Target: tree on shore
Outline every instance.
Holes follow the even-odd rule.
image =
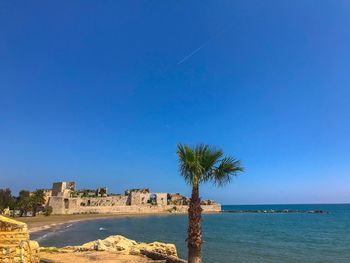
[[[15,210],[17,209],[18,205],[17,198],[13,196],[11,198],[8,206],[10,210],[10,216],[15,217]],[[11,213],[12,210],[12,215]]]
[[[44,191],[40,189],[38,190],[37,190],[30,195],[30,200],[33,216],[37,216],[36,215],[39,209],[40,208],[45,204],[45,200]]]
[[[8,207],[9,207],[12,197],[11,192],[12,191],[8,188],[4,189],[0,189],[0,215],[4,209]]]
[[[32,208],[31,202],[30,193],[30,192],[26,190],[21,190],[19,193],[19,197],[18,197],[16,205],[18,207],[16,208],[20,210],[20,217],[26,216],[29,210],[30,212]]]
[[[190,147],[180,143],[177,148],[177,152],[179,159],[179,171],[187,183],[192,186],[192,192],[188,212],[188,216],[189,220],[188,225],[188,235],[187,239],[188,253],[188,263],[201,263],[202,259],[201,256],[202,238],[201,217],[202,211],[200,203],[199,189],[199,185],[203,183],[210,182],[219,187],[224,185],[230,182],[232,176],[236,176],[238,172],[243,172],[243,168],[240,163],[240,161],[232,157],[225,157],[223,151],[210,146],[201,144],[194,147]]]

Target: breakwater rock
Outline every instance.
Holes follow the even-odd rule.
[[[328,211],[318,210],[288,210],[290,209],[276,210],[270,209],[268,210],[223,210],[222,213],[256,213],[275,214],[287,214],[291,213],[298,214],[329,214],[329,212]]]
[[[90,257],[92,252],[107,252],[112,254],[122,255],[137,256],[150,259],[163,260],[158,262],[175,263],[183,263],[187,262],[178,258],[176,247],[174,244],[168,244],[159,242],[145,243],[135,241],[119,235],[115,235],[102,240],[95,240],[79,246],[69,246],[61,248],[52,247],[40,248],[40,253],[42,257],[48,260],[54,260],[61,254],[71,254],[68,258],[72,258],[72,256],[84,256],[84,253]],[[99,253],[95,253],[95,258]],[[134,260],[129,262],[135,262]]]

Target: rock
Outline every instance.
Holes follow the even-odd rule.
[[[77,246],[73,247],[75,250],[82,251],[90,250],[101,251],[118,252],[123,251],[127,253],[131,250],[131,248],[137,244],[137,242],[133,240],[131,240],[119,235],[115,235],[117,236],[110,236],[103,240],[98,240],[89,242],[80,246]],[[68,248],[70,247],[65,247]]]
[[[146,256],[151,259],[156,260],[158,261],[163,260],[167,263],[187,263],[187,261],[174,256],[170,256],[162,254],[156,252],[146,251],[145,250],[141,250],[140,252],[141,254]]]
[[[177,252],[175,244],[168,244],[159,242],[145,243],[139,243],[134,240],[129,239],[119,235],[114,236],[110,236],[105,239],[101,240],[97,240],[86,243],[80,246],[69,246],[62,248],[41,248],[41,251],[46,252],[63,252],[63,253],[68,251],[72,252],[93,251],[98,251],[115,252],[124,254],[135,255],[145,255],[145,251],[147,252],[160,254],[166,256],[177,258]]]
[[[28,230],[26,224],[6,217],[0,216],[0,262],[25,262],[38,263],[40,259],[39,258],[39,246],[37,242],[29,240],[29,235]]]
[[[130,251],[131,248],[137,244],[137,242],[133,240],[129,239],[119,235],[115,235],[117,236],[110,236],[103,240],[103,243],[108,247],[113,249],[117,251]]]
[[[174,244],[168,244],[157,242],[146,244],[148,243],[141,243],[136,245],[132,247],[131,252],[131,253],[136,254],[140,254],[141,249],[142,250],[145,251],[154,252],[162,254],[169,256],[173,256],[177,257],[177,252],[176,248]]]
[[[108,249],[104,243],[103,243],[100,239],[95,241],[89,242],[81,246],[77,247],[73,247],[73,249],[81,251],[89,251],[93,250],[98,251],[104,251],[108,250]],[[70,247],[65,247],[68,248]]]
[[[38,250],[39,249],[39,245],[38,242],[30,240],[29,243],[30,250],[34,251],[32,250]]]

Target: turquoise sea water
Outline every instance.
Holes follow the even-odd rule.
[[[350,263],[350,204],[340,204],[338,205],[281,205],[223,206],[223,210],[265,210],[272,209],[279,210],[283,209],[298,210],[325,210],[330,214],[246,214],[228,213],[203,215],[203,262],[208,263],[223,262],[221,263],[238,262],[328,262],[334,263]],[[42,232],[33,234],[31,239],[37,239],[42,246],[60,246],[81,244],[96,239],[102,239],[110,235],[119,234],[138,241],[150,242],[157,241],[175,243],[180,257],[186,258],[186,237],[187,215],[170,215],[168,216],[156,216],[130,217],[82,222],[62,227],[49,232]]]

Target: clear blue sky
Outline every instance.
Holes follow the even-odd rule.
[[[222,147],[226,153],[242,160],[247,171],[223,189],[217,189],[208,185],[201,188],[202,197],[216,199],[225,204],[350,202],[350,1],[87,1],[1,1],[0,6],[0,187],[11,187],[15,192],[21,189],[49,188],[54,180],[76,180],[79,187],[108,186],[112,192],[121,192],[130,187],[149,187],[155,191],[190,193],[189,188],[178,174],[177,165],[176,146],[179,142],[194,144],[202,142]]]

